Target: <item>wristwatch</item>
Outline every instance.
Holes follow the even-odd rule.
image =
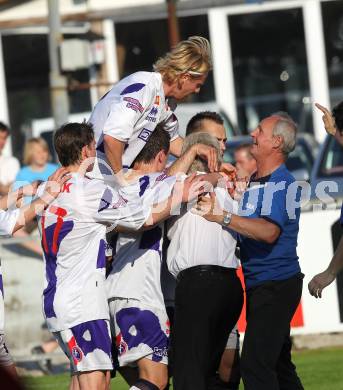
[[[232,217],[232,213],[230,212],[226,212],[226,214],[224,214],[223,223],[226,226],[230,225]]]

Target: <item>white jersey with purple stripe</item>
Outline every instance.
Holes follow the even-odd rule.
[[[158,123],[161,123],[166,131],[170,134],[171,140],[177,138],[178,134],[178,122],[176,117],[168,105],[164,95],[162,79],[160,73],[152,72],[136,72],[126,77],[117,83],[96,105],[89,120],[93,127],[97,144],[97,161],[94,166],[92,177],[110,180],[112,172],[104,153],[104,148],[103,139],[104,135],[108,135],[125,143],[125,148],[122,159],[123,167],[129,167],[145,145]]]
[[[12,234],[14,228],[16,223],[20,212],[19,208],[14,210],[7,210],[9,211],[0,210],[0,237],[9,236]],[[0,262],[0,335],[4,333],[4,295],[3,282],[1,264]]]
[[[71,179],[64,186],[62,193],[53,201],[40,219],[40,227],[46,270],[46,287],[43,293],[43,311],[50,331],[55,332],[68,329],[85,322],[100,319],[109,319],[108,308],[104,285],[105,277],[105,252],[106,246],[105,239],[106,229],[119,225],[134,229],[140,228],[149,214],[150,210],[143,211],[139,194],[138,182],[125,187],[125,199],[120,193],[104,185],[102,181],[90,179],[74,172]]]
[[[161,257],[163,233],[163,223],[149,230],[139,233],[122,233],[118,235],[116,246],[116,254],[114,257],[111,271],[106,280],[106,286],[108,299],[115,298],[132,298],[156,308],[164,308],[164,302],[162,293],[160,276],[161,272]],[[139,179],[140,185],[140,194],[144,207],[150,208],[154,204],[164,201],[170,196],[176,181],[176,176],[167,177],[164,173],[155,173],[143,176]]]

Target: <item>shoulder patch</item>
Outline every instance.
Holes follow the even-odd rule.
[[[139,91],[140,90],[143,88],[144,88],[145,84],[141,83],[135,83],[126,87],[120,94],[121,95],[123,95]]]

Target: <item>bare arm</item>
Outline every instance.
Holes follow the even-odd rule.
[[[308,287],[310,294],[317,298],[322,298],[322,290],[334,281],[337,275],[343,268],[343,237],[342,235],[338,246],[330,263],[328,267],[324,272],[320,273],[313,277],[313,278],[308,285]]]
[[[256,241],[260,241],[272,244],[277,240],[281,232],[279,226],[262,218],[248,218],[239,216],[233,214],[230,223],[228,227],[236,232]],[[215,195],[212,192],[210,198],[206,197],[202,197],[198,202],[196,211],[209,221],[216,222],[224,226],[224,218],[227,213],[226,211],[220,209],[216,201]]]
[[[183,138],[179,137],[175,138],[170,144],[170,151],[174,156],[179,157],[180,156],[183,144]]]
[[[120,172],[122,169],[122,157],[124,149],[124,142],[118,140],[108,135],[104,135],[104,147],[106,156],[113,171],[116,173]]]
[[[217,170],[217,166],[218,164],[217,160],[217,156],[215,148],[202,144],[196,144],[191,147],[169,167],[167,171],[170,176],[174,175],[178,173],[187,173],[191,166],[197,156],[201,157],[207,160],[210,172],[213,172]]]

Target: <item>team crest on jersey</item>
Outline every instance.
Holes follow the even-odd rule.
[[[146,142],[147,142],[150,137],[152,133],[153,132],[145,128],[144,127],[138,136],[138,138]]]
[[[119,333],[116,337],[116,343],[119,356],[121,356],[125,354],[128,350],[128,346],[126,342],[124,340],[121,333]]]
[[[71,352],[72,356],[77,362],[81,362],[82,358],[82,350],[77,346],[73,346]]]

